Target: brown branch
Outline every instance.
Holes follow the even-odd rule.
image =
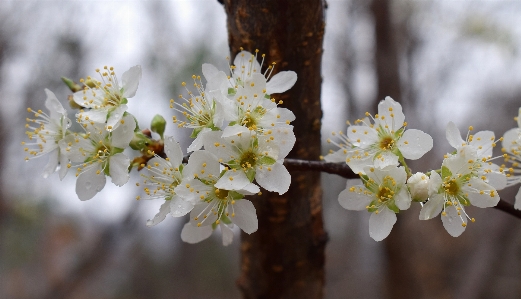
[[[284,164],[288,170],[307,171],[318,171],[327,173],[331,174],[335,174],[347,179],[354,179],[360,177],[355,173],[345,164],[335,163],[331,163],[320,161],[315,161],[295,159],[285,159]],[[521,218],[521,210],[516,210],[512,204],[500,199],[499,203],[493,208],[495,208],[511,215],[517,218]]]

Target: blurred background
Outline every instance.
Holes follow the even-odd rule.
[[[26,108],[44,109],[45,88],[52,89],[65,107],[70,93],[60,80],[62,75],[77,80],[104,65],[114,66],[119,75],[138,63],[144,70],[136,97],[129,100],[130,111],[144,128],[157,112],[169,119],[174,111],[168,109],[169,99],[183,93],[181,82],[190,80],[192,74],[201,75],[201,63],[208,62],[226,70],[228,51],[225,12],[217,0],[177,1],[17,1],[2,0],[0,4],[0,101],[4,105],[0,112],[0,162],[2,166],[0,185],[0,298],[111,298],[240,298],[235,282],[239,273],[239,234],[231,246],[223,247],[218,234],[198,245],[187,245],[180,240],[180,231],[186,219],[168,218],[156,227],[148,228],[143,224],[158,211],[161,202],[134,199],[142,190],[133,185],[141,179],[134,173],[129,183],[120,189],[108,182],[104,190],[88,202],[80,202],[74,191],[75,177],[70,174],[61,182],[56,174],[44,180],[40,173],[48,157],[25,161],[21,143],[25,138]],[[411,166],[419,172],[439,168],[444,154],[450,150],[443,130],[450,119],[464,132],[472,124],[476,130],[493,130],[498,138],[508,129],[517,126],[513,119],[521,105],[521,1],[496,1],[328,0],[323,62],[323,141],[334,131],[345,131],[345,121],[360,118],[366,110],[375,113],[378,101],[389,95],[402,103],[409,127],[423,130],[434,137],[435,149]],[[419,222],[419,205],[401,214],[390,236],[383,242],[374,242],[368,235],[368,213],[347,211],[338,207],[337,197],[347,181],[331,175],[323,175],[325,224],[330,238],[327,248],[326,298],[521,298],[521,221],[498,210],[471,208],[466,210],[475,220],[458,239],[448,236],[439,219]],[[188,133],[169,123],[166,133],[176,137],[186,149],[189,144]],[[506,201],[513,202],[517,186],[500,194]],[[324,141],[323,154],[331,148]]]

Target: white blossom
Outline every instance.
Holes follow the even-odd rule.
[[[71,124],[66,111],[51,90],[45,89],[47,97],[45,105],[49,111],[49,115],[40,110],[35,111],[30,108],[26,109],[29,113],[34,113],[35,119],[27,118],[26,134],[31,141],[21,143],[25,146],[23,150],[31,156],[26,158],[26,160],[48,154],[49,156],[49,163],[45,166],[42,177],[46,178],[57,170],[59,164],[59,176],[62,180],[67,172],[68,168],[66,167],[69,161],[66,155],[60,150],[59,143],[68,133],[67,131]]]
[[[120,124],[120,122],[128,108],[127,106],[128,98],[132,98],[136,93],[141,75],[141,68],[139,65],[130,68],[129,70],[123,73],[121,82],[119,82],[113,68],[105,66],[103,70],[97,69],[96,72],[101,76],[101,82],[89,77],[85,80],[79,80],[86,85],[83,90],[74,93],[73,98],[77,105],[90,109],[87,111],[82,110],[77,114],[78,122],[93,122],[101,124],[105,124],[105,129],[109,131],[115,130]]]
[[[105,175],[110,176],[114,184],[118,186],[124,185],[129,180],[128,168],[131,160],[122,152],[128,145],[134,135],[134,131],[136,124],[133,116],[128,114],[120,120],[120,124],[116,129],[111,132],[106,131],[103,124],[92,123],[84,124],[86,134],[71,134],[66,136],[60,143],[61,151],[67,155],[71,162],[80,163],[77,168],[77,173],[76,192],[81,201],[90,199],[105,187],[106,180]]]
[[[381,241],[387,237],[391,231],[397,219],[396,214],[401,210],[405,210],[409,208],[411,203],[411,197],[405,184],[407,177],[404,167],[389,166],[383,169],[368,167],[364,169],[366,176],[362,176],[363,184],[349,187],[340,193],[338,199],[341,206],[349,210],[367,210],[372,213],[369,222],[369,233],[372,238],[377,241]]]
[[[405,130],[404,116],[401,105],[389,97],[386,97],[385,100],[380,102],[378,106],[378,114],[373,117],[374,125],[367,117],[362,120],[357,120],[355,125],[348,126],[347,136],[341,135],[340,150],[325,157],[326,161],[336,162],[345,157],[345,161],[352,170],[356,173],[364,173],[364,168],[368,166],[373,166],[379,168],[384,168],[390,165],[398,166],[400,158],[415,160],[420,158],[432,148],[433,142],[431,136],[419,130],[411,129]],[[368,112],[366,116],[371,116]]]
[[[451,236],[456,237],[463,233],[467,225],[467,220],[476,221],[465,212],[465,207],[471,205],[483,208],[496,206],[499,201],[499,197],[495,188],[485,182],[483,178],[477,176],[474,171],[474,167],[477,156],[476,150],[470,146],[463,146],[453,155],[447,155],[443,162],[441,170],[441,175],[433,171],[431,173],[430,179],[435,186],[439,186],[437,192],[431,195],[427,203],[423,205],[422,209],[419,216],[420,220],[426,220],[434,218],[441,212],[441,216],[444,227]]]

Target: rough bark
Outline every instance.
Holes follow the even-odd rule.
[[[324,282],[324,250],[327,237],[323,227],[320,179],[320,173],[291,171],[292,183],[289,191],[282,196],[266,193],[253,199],[259,221],[259,230],[251,235],[243,234],[241,242],[241,275],[237,282],[245,298],[322,298]],[[298,74],[298,80],[291,90],[281,95],[275,95],[276,99],[285,102],[282,106],[293,111],[297,118],[293,123],[297,141],[289,157],[301,159],[316,160],[320,154],[320,131],[322,114],[320,103],[321,77],[320,73],[323,37],[324,33],[324,3],[320,0],[272,0],[260,1],[238,0],[224,0],[228,20],[229,40],[232,57],[240,51],[240,47],[252,51],[259,49],[261,53],[265,53],[267,62],[277,62],[275,71],[292,70]]]

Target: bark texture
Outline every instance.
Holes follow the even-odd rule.
[[[289,191],[282,196],[266,193],[253,199],[259,221],[259,230],[251,235],[241,234],[241,274],[238,283],[244,298],[322,298],[324,282],[324,252],[327,236],[323,227],[320,179],[320,173],[291,171],[292,183]],[[286,70],[294,70],[298,76],[297,82],[293,88],[281,95],[274,96],[285,103],[281,106],[292,110],[297,117],[293,123],[297,141],[288,158],[315,160],[321,155],[320,142],[320,133],[322,112],[320,107],[321,77],[320,73],[323,37],[324,33],[324,2],[320,0],[272,0],[260,1],[238,0],[225,0],[224,4],[228,18],[229,41],[232,57],[239,52],[241,47],[252,52],[257,49],[266,54],[266,62],[276,62],[275,72]]]

